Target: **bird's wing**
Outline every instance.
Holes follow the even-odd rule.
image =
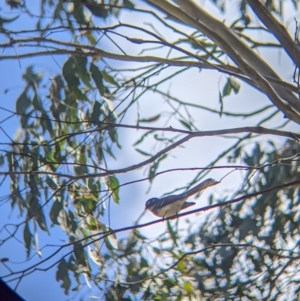
[[[195,202],[185,202],[182,207],[181,210],[183,210],[187,208],[196,204]]]

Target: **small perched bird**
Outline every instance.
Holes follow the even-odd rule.
[[[218,182],[212,179],[208,179],[187,191],[183,193],[176,195],[172,195],[160,198],[151,198],[146,202],[145,206],[145,210],[149,210],[155,215],[159,217],[165,218],[176,215],[179,211],[187,208],[195,204],[194,202],[185,202],[189,197],[208,187],[218,184]]]

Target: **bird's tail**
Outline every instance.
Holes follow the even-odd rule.
[[[189,197],[208,187],[213,186],[219,183],[219,182],[214,180],[210,178],[202,182],[189,190],[185,192],[186,196]]]

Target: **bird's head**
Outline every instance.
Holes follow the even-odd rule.
[[[150,210],[156,205],[158,200],[160,199],[157,198],[151,198],[148,200],[147,201],[145,205],[145,210]]]

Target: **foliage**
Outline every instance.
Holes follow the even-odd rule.
[[[298,96],[298,70],[300,54],[297,45],[297,27],[294,40],[283,25],[284,6],[292,5],[296,16],[297,2],[247,0],[238,2],[238,13],[232,23],[222,22],[232,4],[224,1],[212,1],[220,14],[219,20],[191,0],[103,1],[40,1],[40,12],[36,14],[26,1],[5,1],[15,17],[0,16],[0,28],[5,40],[0,46],[3,50],[0,60],[27,64],[22,76],[24,87],[15,101],[15,110],[0,109],[11,114],[2,119],[3,133],[8,119],[17,116],[20,123],[18,130],[1,151],[2,187],[9,183],[10,195],[2,197],[21,218],[20,222],[13,225],[13,231],[4,232],[6,225],[2,225],[1,246],[18,237],[23,239],[28,266],[23,269],[12,269],[8,255],[1,263],[10,268],[1,277],[6,281],[20,279],[38,270],[56,269],[56,279],[66,294],[81,290],[83,286],[93,285],[109,300],[297,300],[300,284],[297,276],[299,255],[299,206],[300,200],[298,159],[300,152],[297,133],[286,131],[300,124],[300,106]],[[185,190],[217,170],[224,171],[221,183],[231,172],[240,173],[240,183],[235,183],[234,194],[224,190],[221,197],[211,191],[208,206],[182,214],[176,220],[141,222],[141,217],[133,224],[112,230],[110,221],[115,215],[110,210],[110,204],[134,206],[122,196],[122,188],[146,180],[150,186],[160,181],[162,174],[178,172]],[[197,96],[196,101],[189,101],[188,96],[174,95],[168,84],[174,81],[186,85],[180,76],[199,69],[199,77],[211,70],[220,75],[217,108],[215,100]],[[206,137],[217,137],[220,148],[214,159],[205,166],[181,167],[172,158],[181,145],[188,151],[193,141],[201,141]],[[281,79],[280,71],[269,65],[266,58],[255,52],[267,47],[281,50],[292,67],[297,66],[294,78],[296,85]],[[56,246],[56,250],[33,265],[30,261],[33,255],[43,255],[38,238],[43,231],[53,239],[53,227],[61,229],[66,237],[65,243]],[[255,88],[262,99],[260,107],[251,104],[251,99],[240,101],[245,113],[240,113],[228,104],[228,99],[236,99],[244,87]],[[208,115],[220,121],[213,131],[195,119],[196,114],[204,118]],[[164,225],[162,232],[153,239],[141,229],[157,223]],[[59,67],[55,72],[36,63],[42,56]],[[189,182],[180,174],[183,170],[194,172]],[[221,125],[223,120],[236,123],[236,127],[229,129]],[[20,28],[20,18],[26,18],[31,28]],[[136,137],[135,144],[128,145],[125,135]],[[131,164],[127,157],[130,153],[140,160]],[[224,135],[233,142],[228,146],[222,145]],[[201,212],[202,220],[192,220],[193,214]],[[123,174],[133,175],[136,180],[124,180]],[[138,20],[143,19],[149,21],[141,25]],[[131,23],[123,22],[124,14]],[[202,92],[208,87],[200,83]],[[183,216],[188,216],[183,227]]]

